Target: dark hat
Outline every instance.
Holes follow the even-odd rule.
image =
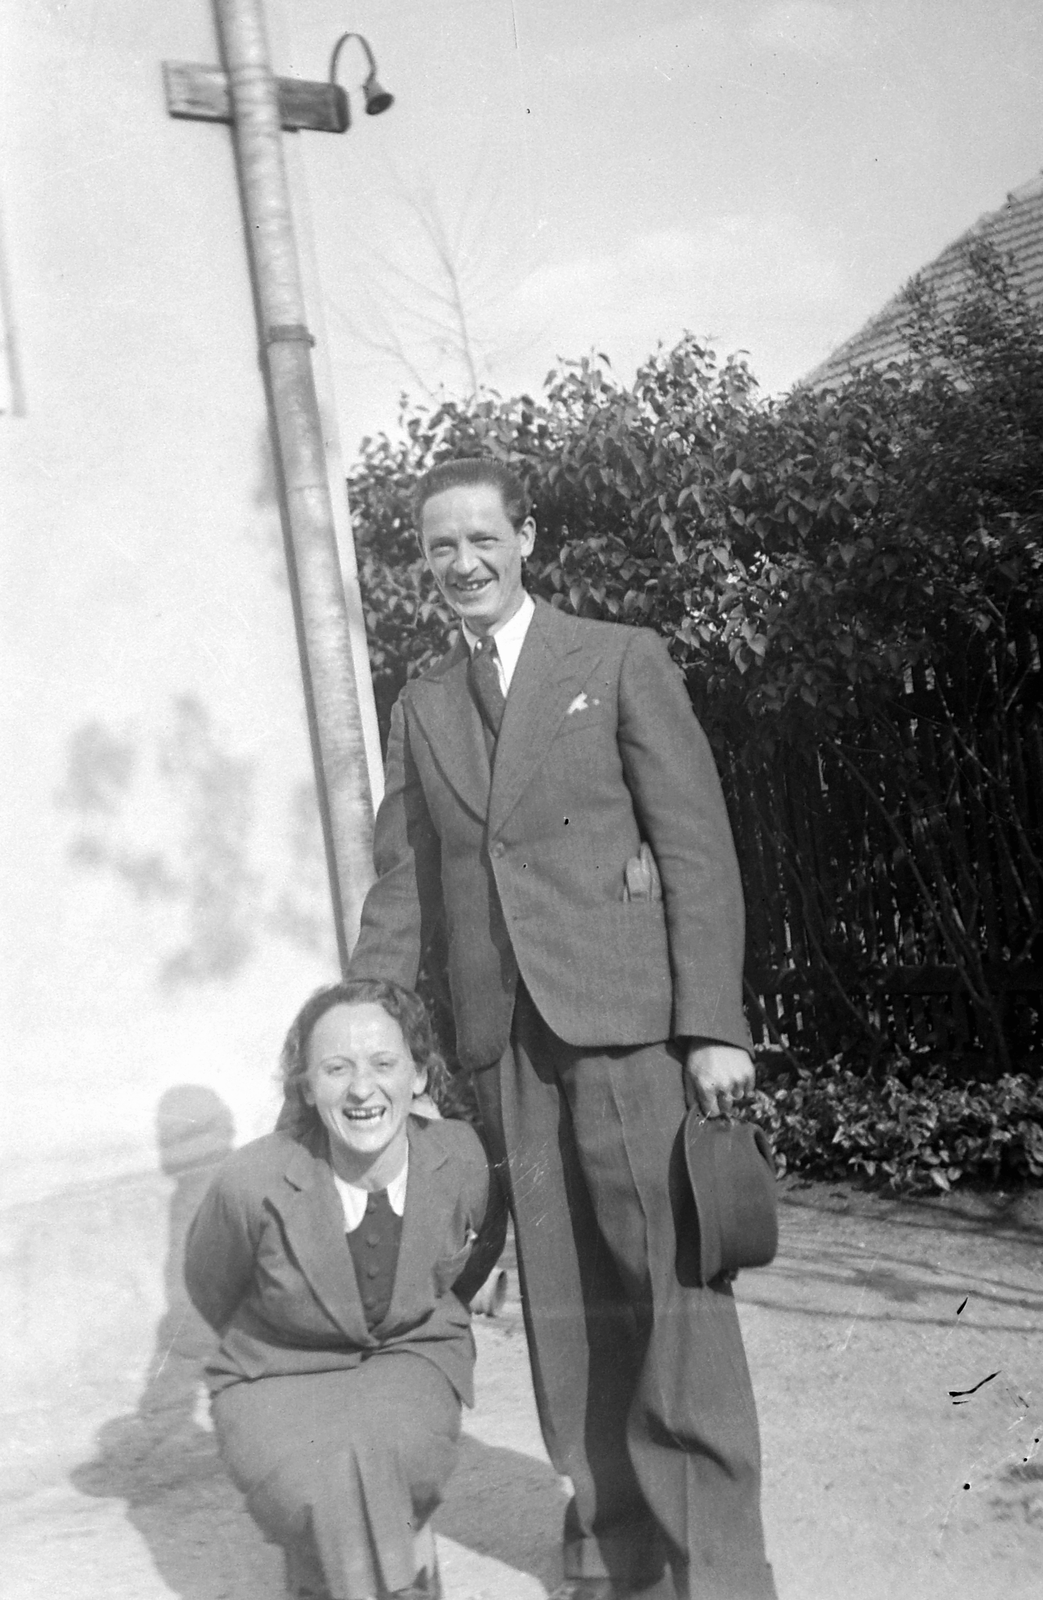
[[[683,1133],[686,1164],[697,1215],[699,1234],[700,1280],[704,1285],[721,1275],[769,1263],[776,1254],[778,1238],[774,1158],[768,1137],[758,1125],[725,1117],[705,1118],[697,1105],[686,1116]]]

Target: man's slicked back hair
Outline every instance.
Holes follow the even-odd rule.
[[[420,478],[415,491],[414,512],[418,534],[421,527],[424,505],[435,495],[454,488],[488,485],[499,490],[506,516],[517,532],[530,514],[530,499],[522,483],[510,469],[496,459],[483,457],[465,457],[448,460],[433,467]]]

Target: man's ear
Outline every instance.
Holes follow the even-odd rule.
[[[533,517],[529,516],[525,520],[518,531],[522,557],[525,558],[531,555],[534,546],[536,534],[536,525]]]

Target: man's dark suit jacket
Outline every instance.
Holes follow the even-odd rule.
[[[443,913],[460,1060],[476,1069],[498,1060],[507,1044],[519,975],[545,1021],[566,1043],[590,1047],[627,1046],[692,1035],[749,1046],[741,999],[744,932],[742,895],[732,838],[714,761],[679,674],[659,637],[647,630],[577,619],[537,601],[510,687],[491,774],[482,725],[468,686],[464,640],[428,672],[407,684],[394,707],[387,759],[386,794],[377,819],[374,855],[379,878],[367,897],[350,976],[390,977],[409,987],[416,982],[426,926]],[[663,901],[623,900],[624,867],[644,841],[652,848],[662,880]]]
[[[491,1183],[486,1156],[474,1131],[461,1122],[409,1118],[409,1177],[394,1290],[387,1316],[372,1332],[368,1329],[345,1231],[342,1206],[325,1153],[325,1133],[304,1144],[279,1131],[240,1148],[223,1165],[202,1203],[186,1239],[185,1278],[191,1299],[205,1319],[221,1334],[220,1349],[206,1368],[213,1392],[241,1380],[351,1368],[381,1350],[409,1351],[427,1358],[442,1370],[465,1405],[473,1404],[474,1345],[465,1300],[477,1290],[502,1248],[505,1217],[499,1216],[497,1237],[483,1236],[482,1262],[469,1260],[486,1215]]]

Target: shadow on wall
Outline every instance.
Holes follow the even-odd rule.
[[[97,1433],[94,1457],[74,1468],[69,1479],[82,1495],[126,1501],[128,1520],[144,1540],[160,1578],[179,1600],[285,1600],[282,1551],[265,1543],[222,1466],[208,1416],[202,1371],[215,1337],[189,1302],[183,1281],[183,1251],[187,1229],[217,1167],[233,1147],[233,1119],[222,1099],[207,1087],[183,1084],[164,1093],[157,1109],[156,1126],[161,1168],[173,1182],[164,1275],[165,1307],[157,1327],[146,1381],[135,1411],[106,1421]],[[560,1482],[549,1465],[512,1450],[495,1448],[464,1438],[461,1459],[435,1523],[439,1534],[548,1583],[556,1579],[562,1502]]]
[[[67,859],[74,869],[106,879],[122,889],[126,917],[151,911],[155,920],[147,944],[158,957],[156,976],[160,990],[171,991],[234,978],[251,963],[263,938],[274,937],[302,951],[333,959],[323,841],[311,777],[286,782],[279,796],[275,836],[266,839],[261,804],[262,776],[256,760],[239,752],[234,729],[221,722],[197,695],[173,696],[161,727],[132,722],[116,729],[95,719],[74,728],[68,743],[65,777],[54,801],[68,822]]]
[[[174,1594],[188,1600],[283,1600],[282,1564],[279,1552],[265,1545],[221,1466],[202,1395],[201,1371],[215,1338],[188,1300],[182,1277],[183,1248],[188,1226],[217,1167],[233,1146],[233,1119],[223,1100],[208,1088],[183,1084],[164,1093],[157,1109],[156,1127],[161,1167],[173,1181],[164,1276],[165,1309],[157,1327],[147,1378],[135,1412],[107,1421],[98,1432],[95,1457],[72,1470],[71,1481],[82,1494],[126,1500],[128,1519],[144,1539],[160,1576]]]

